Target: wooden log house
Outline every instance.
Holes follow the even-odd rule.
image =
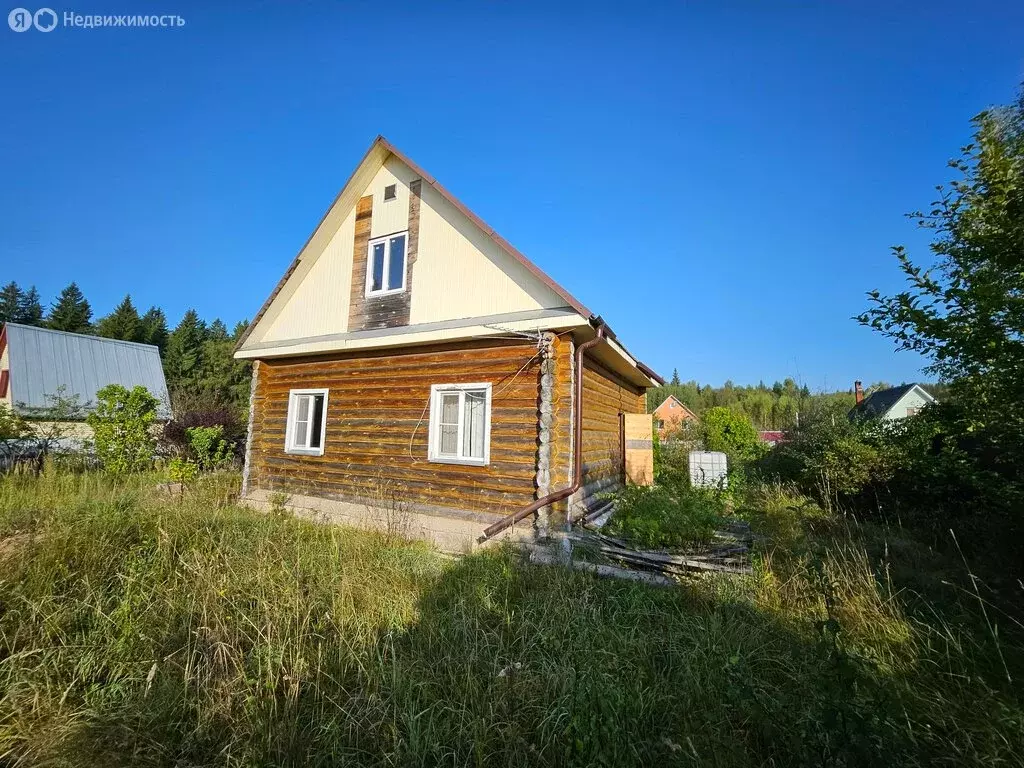
[[[629,353],[606,325],[384,138],[377,138],[240,340],[235,357],[254,360],[243,495],[255,507],[282,504],[313,516],[376,527],[431,540],[446,550],[467,550],[487,528],[502,527],[501,536],[541,536],[592,509],[600,494],[624,482],[622,413],[645,413],[645,390],[662,380]],[[511,515],[554,494],[562,496],[504,530]]]

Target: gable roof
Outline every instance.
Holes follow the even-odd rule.
[[[389,154],[394,156],[422,179],[423,183],[432,188],[484,233],[494,244],[524,267],[563,300],[568,306],[588,320],[595,318],[593,313],[517,249],[446,189],[434,178],[382,136],[378,135],[301,248],[285,273],[237,342],[235,349],[240,350],[273,303],[299,265],[302,255],[326,221],[331,212],[367,166],[382,167]]]
[[[111,384],[119,384],[128,388],[138,385],[144,386],[159,400],[158,417],[162,419],[170,418],[169,397],[158,350],[156,346],[10,323],[6,323],[0,335],[0,352],[5,344],[8,350],[9,382],[12,410],[28,417],[51,405],[46,396],[56,395],[59,387],[63,387],[65,397],[77,397],[85,410],[90,410],[99,389]]]
[[[905,395],[916,387],[921,391],[930,402],[934,402],[934,398],[916,383],[911,383],[876,391],[870,394],[850,411],[850,416],[867,418],[880,417],[889,412]]]
[[[655,408],[655,413],[668,403],[673,401],[693,418],[697,418],[696,414],[674,394],[671,394]]]

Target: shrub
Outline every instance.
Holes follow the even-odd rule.
[[[196,428],[208,428],[217,427],[221,428],[221,437],[232,445],[236,456],[244,448],[246,437],[246,426],[232,410],[225,408],[219,409],[185,411],[165,425],[161,438],[162,446],[170,453],[187,453],[191,448],[188,430]]]
[[[190,448],[198,467],[202,470],[207,471],[224,468],[230,465],[234,454],[235,444],[222,439],[223,427],[218,425],[209,427],[193,427],[186,430]]]
[[[5,405],[0,403],[0,471],[8,468],[22,453],[26,439],[31,435],[31,429],[24,419]]]
[[[96,453],[105,470],[114,474],[127,474],[151,469],[155,450],[155,441],[150,429],[156,417],[157,400],[145,387],[137,386],[130,390],[115,384],[103,388],[97,394],[97,404],[86,420],[94,433]]]
[[[615,511],[605,528],[608,533],[622,536],[636,544],[647,547],[681,547],[708,540],[714,532],[726,510],[725,496],[718,491],[707,489],[695,489],[686,484],[648,486],[628,486],[617,494]]]
[[[702,418],[701,427],[703,442],[706,450],[723,452],[727,454],[731,464],[745,463],[763,455],[768,448],[760,441],[756,430],[748,417],[726,407],[716,407],[708,410]]]
[[[673,441],[661,443],[655,456],[655,479],[659,485],[675,487],[689,485],[689,454],[691,446],[683,442]]]

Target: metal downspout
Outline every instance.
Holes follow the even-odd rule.
[[[575,382],[574,425],[574,457],[573,480],[571,485],[559,491],[549,494],[490,526],[484,531],[480,540],[484,541],[496,535],[520,520],[544,507],[567,498],[577,491],[582,484],[582,444],[583,382],[583,360],[585,352],[606,338],[606,327],[602,322],[597,328],[597,334],[595,338],[577,346],[575,357],[576,375]]]

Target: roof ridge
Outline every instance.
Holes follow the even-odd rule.
[[[20,323],[7,322],[3,325],[7,326],[26,329],[31,331],[52,334],[57,334],[89,339],[107,343],[112,343],[149,348],[160,349],[157,345],[112,338],[100,336],[95,334],[84,334]]]

